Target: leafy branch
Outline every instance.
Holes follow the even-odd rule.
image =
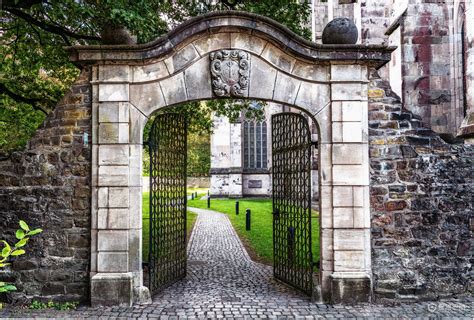
[[[4,10],[15,16],[24,20],[31,24],[36,26],[47,32],[53,33],[58,35],[62,37],[64,41],[67,45],[71,45],[71,43],[67,37],[78,39],[94,41],[99,41],[102,39],[97,36],[92,36],[84,34],[79,34],[71,31],[66,28],[55,23],[49,23],[45,21],[40,20],[29,14],[15,7],[11,7],[5,4],[1,7]]]
[[[41,100],[39,99],[31,98],[27,98],[20,95],[10,90],[2,83],[0,83],[0,94],[5,94],[7,95],[16,101],[17,101],[29,104],[34,108],[32,109],[38,110],[42,112],[46,115],[49,113],[42,107],[40,105]]]
[[[16,230],[15,236],[18,241],[12,246],[5,240],[1,240],[0,242],[3,243],[3,248],[0,254],[0,268],[3,268],[11,264],[9,261],[12,257],[17,257],[26,253],[26,251],[22,248],[27,244],[30,237],[38,234],[42,232],[43,230],[39,228],[31,230],[25,221],[19,220],[20,229]],[[17,290],[17,288],[12,284],[4,282],[0,282],[0,293],[3,293]]]

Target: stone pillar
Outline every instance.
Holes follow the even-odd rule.
[[[324,152],[330,154],[332,190],[326,187],[322,199],[328,197],[332,203],[326,200],[325,206],[332,209],[332,222],[325,220],[324,227],[332,224],[332,233],[323,227],[323,237],[332,237],[332,247],[334,263],[330,282],[332,295],[331,299],[333,303],[351,303],[369,301],[371,292],[370,219],[369,184],[368,125],[367,76],[368,71],[366,66],[354,65],[342,65],[332,64],[331,69],[331,105],[332,143],[326,146]]]
[[[134,288],[136,297],[147,288],[142,288],[141,256],[142,240],[141,197],[142,138],[140,129],[146,119],[129,102],[129,66],[120,66],[99,65],[93,75],[93,120],[92,193],[92,210],[91,299],[92,306],[105,305],[131,305],[134,301]],[[130,130],[129,123],[133,123],[138,130]]]
[[[229,197],[234,198],[238,198],[242,197],[243,192],[242,173],[242,126],[240,121],[236,122],[230,123],[230,162],[229,185]]]

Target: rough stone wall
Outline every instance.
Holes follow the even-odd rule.
[[[434,299],[465,294],[473,290],[472,268],[474,248],[472,241],[474,228],[474,145],[452,145],[446,143],[430,130],[423,127],[420,119],[405,109],[396,95],[391,92],[388,82],[377,79],[371,81],[369,111],[370,157],[371,171],[372,243],[372,257],[375,297],[379,300],[401,300]]]
[[[90,71],[84,70],[76,82],[51,114],[47,118],[23,152],[16,152],[8,159],[0,162],[0,238],[14,242],[14,232],[18,227],[18,220],[23,219],[32,227],[40,227],[45,231],[31,239],[26,248],[27,254],[14,260],[10,268],[0,274],[0,281],[6,280],[16,283],[18,291],[9,297],[14,301],[22,301],[29,298],[41,298],[45,300],[81,301],[87,300],[89,289],[90,231],[90,189],[91,149],[84,139],[84,132],[90,137],[91,131],[91,100]]]

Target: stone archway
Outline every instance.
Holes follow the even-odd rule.
[[[393,49],[385,46],[336,45],[319,45],[305,41],[274,21],[255,15],[237,12],[211,14],[191,19],[165,36],[147,44],[130,46],[80,46],[70,48],[71,58],[76,64],[91,65],[93,69],[92,180],[91,301],[93,305],[130,304],[139,300],[144,292],[141,261],[141,160],[142,136],[144,124],[152,113],[161,108],[189,101],[235,96],[252,99],[272,101],[297,107],[312,115],[319,125],[320,161],[321,266],[320,279],[322,294],[325,300],[336,302],[370,300],[371,284],[369,174],[367,99],[368,67],[380,67],[388,62]],[[211,71],[210,63],[221,50],[230,50],[247,58],[248,75],[239,92],[221,90],[212,83],[216,76]]]

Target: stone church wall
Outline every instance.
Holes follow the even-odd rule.
[[[388,83],[379,79],[371,81],[369,108],[369,124],[370,146],[372,226],[372,264],[374,279],[374,293],[377,300],[408,300],[425,299],[430,300],[472,293],[472,268],[474,248],[472,240],[474,228],[474,145],[448,144],[430,130],[423,127],[419,118],[406,110],[391,90]]]
[[[90,74],[88,70],[84,70],[79,78],[38,130],[24,151],[13,153],[8,160],[0,160],[0,239],[8,239],[12,244],[15,240],[14,233],[18,226],[18,220],[23,219],[32,227],[42,228],[44,231],[30,240],[26,248],[27,253],[15,260],[9,269],[0,272],[0,281],[14,282],[18,289],[17,293],[12,294],[13,301],[21,302],[26,298],[41,296],[45,300],[86,301],[89,293],[90,237],[90,213],[91,149],[90,145],[91,125],[91,97]]]

